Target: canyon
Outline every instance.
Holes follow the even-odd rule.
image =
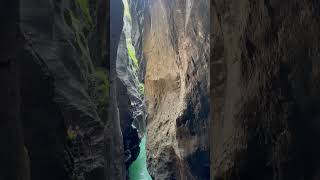
[[[196,2],[190,1],[157,1],[137,0],[135,1],[124,1],[123,8],[124,19],[123,30],[121,34],[118,48],[117,69],[118,76],[127,88],[131,101],[135,105],[140,104],[139,99],[144,98],[143,110],[138,110],[145,115],[140,118],[134,118],[137,122],[133,123],[140,133],[140,137],[144,135],[146,139],[147,170],[154,179],[210,179],[210,171],[208,135],[209,119],[209,58],[209,42],[210,22],[205,19],[209,14],[209,2],[204,0]],[[135,47],[134,51],[138,58],[132,57],[130,48],[131,44]],[[143,96],[139,96],[139,82],[143,87]],[[116,18],[117,14],[111,13],[111,21]],[[111,22],[111,27],[117,24]],[[138,111],[132,106],[134,112]]]
[[[0,0],[0,17],[2,24],[0,31],[0,117],[0,139],[2,143],[0,154],[0,180],[151,180],[318,180],[320,176],[320,146],[315,142],[319,135],[319,83],[320,1],[314,0],[104,0]]]
[[[7,130],[2,132],[3,141],[8,145],[1,155],[3,170],[10,169],[1,174],[1,179],[53,180],[130,179],[130,175],[144,170],[147,179],[209,179],[210,172],[208,136],[209,106],[209,22],[204,17],[209,16],[209,3],[204,0],[195,2],[191,1],[139,0],[109,0],[64,0],[50,1],[28,0],[15,0],[10,2],[1,2],[2,18],[6,23],[1,36],[6,41],[1,41],[1,72],[4,85],[1,96],[5,101],[1,103],[1,117]],[[6,46],[5,42],[10,42],[14,45]]]
[[[209,17],[209,1],[204,0],[194,1],[177,1],[155,0],[149,2],[148,15],[147,23],[145,27],[144,42],[143,46],[146,62],[145,87],[145,93],[147,104],[147,154],[148,168],[151,176],[161,179],[210,179],[210,172],[208,135],[209,129],[209,112],[210,108],[209,97],[209,55],[210,42],[209,44],[210,22],[205,17]]]

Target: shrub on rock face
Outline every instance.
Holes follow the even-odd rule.
[[[92,75],[90,75],[89,86],[89,93],[93,100],[95,104],[99,107],[104,107],[106,106],[108,101],[109,87],[108,79],[106,70],[97,68],[99,69],[94,71]]]

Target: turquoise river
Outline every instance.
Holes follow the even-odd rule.
[[[152,180],[152,179],[147,170],[146,159],[146,152],[145,148],[146,138],[144,137],[141,141],[140,146],[140,150],[139,155],[135,161],[133,162],[129,168],[129,180]]]

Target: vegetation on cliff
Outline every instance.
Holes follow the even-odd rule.
[[[129,27],[127,31],[125,31],[126,41],[126,46],[128,55],[131,62],[132,63],[129,63],[131,67],[129,67],[132,71],[134,74],[134,80],[137,85],[138,92],[140,93],[140,96],[143,96],[144,92],[144,84],[139,81],[138,77],[138,73],[140,69],[139,65],[139,61],[136,56],[136,51],[132,41],[131,32],[130,33],[132,26],[132,19],[130,11],[130,8],[127,0],[123,0],[124,6],[124,18],[125,24]]]

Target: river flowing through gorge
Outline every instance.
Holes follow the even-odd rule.
[[[0,36],[0,139],[2,143],[0,157],[0,180],[203,180],[320,180],[320,146],[317,141],[320,137],[320,62],[320,0],[118,0],[0,0],[0,17],[1,21]]]
[[[145,149],[146,137],[143,137],[140,144],[140,150],[139,155],[135,161],[131,164],[128,170],[129,176],[129,180],[152,180],[152,179],[147,169],[146,158],[146,151]]]
[[[134,37],[134,30],[139,31],[139,27],[134,27],[138,29],[134,29],[132,26],[133,20],[128,0],[122,0],[124,6],[123,17],[123,28],[118,49],[117,64],[117,75],[126,88],[127,93],[129,98],[129,109],[130,115],[133,120],[131,126],[135,128],[138,133],[138,136],[136,136],[140,142],[136,158],[128,168],[128,173],[129,179],[134,180],[150,180],[151,178],[147,170],[146,151],[145,147],[146,139],[145,135],[146,121],[145,122],[146,115],[146,111],[144,97],[144,90],[143,77],[139,79],[139,74],[143,74],[144,69],[141,65],[142,63],[143,53],[139,47],[135,47],[141,37]],[[126,153],[126,159],[134,159],[130,153],[128,157]],[[137,56],[136,50],[139,51],[140,56]],[[132,136],[127,138],[133,138]],[[124,139],[124,140],[126,144],[126,139]],[[133,3],[131,0],[131,4]],[[140,25],[142,25],[142,21]]]
[[[4,125],[1,130],[3,142],[9,142],[0,156],[3,174],[0,172],[0,179],[39,180],[159,180],[210,180],[209,131],[209,39],[209,1],[204,0],[6,0],[0,1],[1,17],[4,21],[1,31],[4,41],[0,41],[1,48],[0,71],[4,84],[0,94],[2,98],[0,117]]]
[[[209,110],[208,90],[209,86],[208,80],[209,72],[208,60],[209,54],[209,22],[205,21],[205,17],[209,15],[209,3],[205,0],[195,1],[189,0],[185,1],[149,0],[123,0],[123,16],[121,32],[117,32],[120,37],[117,49],[116,72],[121,85],[117,87],[125,89],[120,94],[122,98],[126,94],[126,99],[118,99],[120,117],[120,121],[125,128],[122,127],[125,159],[129,179],[172,179],[210,179],[209,166],[208,124]],[[125,100],[130,104],[124,108],[121,104]],[[134,130],[138,135],[131,136]],[[138,148],[137,143],[133,144],[132,142],[141,142]],[[111,13],[111,23],[113,17]],[[121,20],[117,16],[117,21]]]

